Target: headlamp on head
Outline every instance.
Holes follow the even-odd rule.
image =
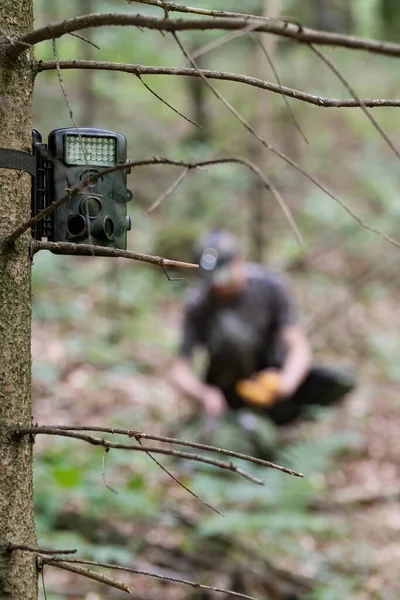
[[[205,249],[202,253],[200,257],[199,264],[200,268],[206,271],[212,271],[216,268],[218,261],[218,251],[214,248],[209,247]]]
[[[230,232],[215,229],[206,234],[196,247],[195,252],[195,259],[199,264],[201,276],[206,279],[217,285],[223,285],[229,282],[232,275],[232,264],[239,254],[239,248],[237,240]]]

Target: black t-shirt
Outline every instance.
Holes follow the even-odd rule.
[[[283,279],[279,276],[269,271],[261,265],[246,262],[246,284],[241,292],[229,303],[221,302],[210,291],[209,285],[204,280],[189,288],[186,301],[182,335],[179,351],[179,355],[190,358],[196,347],[203,347],[210,352],[212,343],[212,334],[222,313],[229,312],[249,329],[254,337],[256,347],[269,355],[271,363],[282,360],[283,350],[280,341],[280,333],[282,328],[297,323],[297,314],[292,297]]]

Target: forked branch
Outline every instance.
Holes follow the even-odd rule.
[[[374,227],[367,224],[359,217],[340,199],[336,196],[324,185],[298,163],[285,153],[271,145],[267,140],[260,136],[254,128],[223,95],[223,94],[216,89],[204,75],[200,73],[198,67],[180,40],[175,32],[171,33],[185,57],[196,71],[198,71],[200,76],[209,89],[236,118],[250,134],[256,138],[265,148],[281,159],[287,164],[291,166],[305,177],[318,188],[326,194],[338,204],[354,219],[364,228],[376,234],[396,246],[400,248],[400,243],[389,236],[380,232]]]
[[[118,565],[87,560],[50,558],[46,556],[40,556],[39,558],[42,564],[46,564],[57,567],[63,565],[61,568],[87,576],[86,569],[80,571],[76,570],[77,565],[86,565],[110,569],[154,578],[165,581],[187,585],[193,588],[212,591],[247,600],[257,600],[252,596],[221,588],[211,586],[184,579],[159,574],[132,568]],[[75,567],[74,569],[66,567],[67,565]],[[87,571],[93,575],[93,571]],[[95,575],[99,575],[97,572]]]
[[[269,21],[276,21],[283,22],[290,21],[290,19],[276,19],[269,17],[238,12],[192,7],[167,1],[168,0],[127,0],[128,4],[139,3],[158,7],[167,12],[177,12],[189,14],[196,14],[204,16],[209,16],[223,18],[242,18]]]
[[[26,231],[35,223],[50,214],[74,195],[103,175],[130,167],[135,167],[155,165],[166,165],[182,167],[190,170],[215,165],[232,163],[241,164],[245,166],[261,179],[266,187],[270,190],[283,210],[297,238],[301,243],[301,235],[287,206],[276,189],[259,167],[244,157],[236,156],[211,159],[197,162],[182,161],[160,157],[116,165],[91,176],[77,186],[68,190],[65,196],[52,204],[37,215],[21,225],[3,241],[3,245],[12,245],[16,239]],[[292,160],[281,152],[274,149],[256,134],[257,139],[268,148],[294,167],[336,202],[360,225],[395,246],[400,248],[400,242],[378,230],[365,222],[342,201]]]
[[[80,566],[76,564],[71,564],[63,560],[57,560],[55,557],[51,558],[44,555],[39,555],[37,560],[38,568],[42,570],[44,565],[49,565],[81,575],[85,577],[107,585],[126,592],[130,594],[133,591],[131,587],[108,576]]]
[[[80,431],[106,433],[126,436],[130,438],[134,438],[138,441],[144,439],[194,448],[210,452],[221,454],[256,464],[264,467],[276,469],[294,476],[303,477],[303,475],[287,467],[284,467],[263,459],[244,454],[230,450],[196,442],[183,440],[176,438],[147,433],[140,431],[118,428],[91,426],[60,425],[62,426],[47,426],[23,427],[17,426],[9,430],[9,435],[18,437],[25,435],[34,435],[38,433],[46,433],[50,428],[56,434],[61,431]]]
[[[88,177],[78,185],[66,190],[66,194],[61,198],[55,201],[36,215],[16,228],[3,242],[3,246],[12,246],[18,238],[40,220],[54,212],[71,198],[78,194],[88,186],[104,175],[128,168],[131,168],[154,165],[166,165],[183,167],[188,170],[193,170],[204,167],[214,165],[232,163],[236,163],[244,165],[262,180],[264,184],[273,194],[276,198],[278,203],[283,209],[284,213],[292,227],[298,240],[301,240],[301,235],[298,230],[291,215],[289,208],[284,204],[283,200],[264,173],[255,164],[243,157],[225,157],[196,162],[178,161],[166,158],[159,158],[155,157],[150,159],[119,164],[101,171]],[[35,252],[40,249],[55,249],[57,247],[47,248],[33,244],[32,251]],[[72,245],[64,248],[64,253],[70,254],[68,249],[72,249]],[[86,252],[93,254],[87,250],[82,249],[82,253]],[[61,252],[63,248],[60,244],[59,248]],[[158,261],[153,264],[160,264]],[[94,246],[87,245],[89,248]],[[40,242],[41,245],[46,242]]]
[[[91,27],[112,26],[133,26],[152,30],[173,32],[184,31],[223,30],[230,31],[242,29],[248,25],[252,17],[234,18],[174,19],[157,18],[139,14],[121,13],[99,13],[79,16],[56,23],[46,25],[33,31],[25,36],[5,41],[8,46],[7,51],[8,58],[15,59],[22,53],[27,51],[27,46],[31,46],[43,41],[60,37],[66,34]],[[271,21],[260,20],[258,26],[255,31],[272,34],[292,39],[298,42],[349,48],[367,51],[373,53],[400,57],[400,43],[388,42],[331,32],[315,30],[283,21],[269,20]]]
[[[158,447],[142,446],[135,444],[126,444],[113,442],[92,436],[64,430],[56,429],[49,427],[33,427],[16,430],[15,428],[14,434],[23,435],[32,434],[30,435],[44,434],[65,437],[79,440],[90,444],[108,449],[122,449],[137,452],[167,455],[202,463],[233,472],[259,485],[264,485],[263,481],[257,477],[253,476],[231,462],[226,462],[191,453]]]
[[[204,69],[182,68],[163,66],[151,66],[136,64],[130,64],[102,61],[76,60],[62,60],[57,62],[53,60],[35,62],[34,68],[37,73],[50,70],[61,69],[74,69],[116,71],[134,74],[139,77],[145,75],[156,75],[194,77],[201,77],[201,73],[209,79],[235,82],[266,90],[323,108],[354,108],[362,106],[371,107],[400,107],[400,99],[370,98],[357,99],[353,98],[340,99],[314,95],[258,78],[236,73]]]

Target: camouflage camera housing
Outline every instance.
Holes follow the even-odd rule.
[[[130,171],[130,167],[102,175],[83,189],[54,212],[51,240],[85,244],[98,245],[115,248],[126,249],[127,233],[131,226],[130,218],[127,214],[127,203],[133,196],[127,188],[127,175]],[[50,132],[48,140],[48,152],[51,157],[47,196],[49,203],[57,200],[65,196],[66,190],[77,186],[91,176],[96,175],[103,170],[127,161],[127,149],[126,138],[122,134],[104,129],[84,128],[62,128]]]

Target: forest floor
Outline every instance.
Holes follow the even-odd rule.
[[[305,440],[322,440],[333,434],[355,435],[357,440],[345,454],[336,456],[328,470],[313,475],[322,494],[316,494],[313,511],[331,515],[333,527],[338,514],[346,535],[332,536],[314,535],[305,528],[294,534],[296,542],[303,551],[303,561],[282,550],[274,557],[274,565],[318,581],[322,563],[329,574],[313,597],[334,600],[347,596],[349,587],[341,589],[342,578],[350,583],[351,595],[355,600],[395,600],[400,594],[400,581],[397,566],[400,555],[398,501],[400,494],[400,439],[398,433],[400,406],[397,399],[397,385],[376,375],[369,361],[359,365],[359,387],[344,404],[316,421],[299,423],[278,433],[278,442],[289,446]],[[171,356],[170,350],[148,343],[125,342],[125,354],[141,365],[140,370],[125,368],[105,368],[101,363],[77,356],[63,337],[64,326],[56,320],[35,321],[33,331],[33,358],[36,375],[34,382],[34,420],[43,425],[62,424],[118,425],[153,433],[169,434],[183,414],[189,415],[192,409],[174,392],[166,377]],[[108,591],[102,586],[82,580],[68,572],[47,567],[45,577],[48,600],[60,598],[95,600],[124,597],[122,592]],[[115,510],[113,504],[109,510],[115,531],[140,532],[149,540],[163,541],[164,548],[173,551],[176,540],[166,529],[162,518],[153,520],[142,528],[135,526],[135,510],[127,517]],[[122,578],[135,584],[136,598],[193,598],[187,588],[174,585],[164,587],[140,576]],[[152,470],[150,485],[160,485],[173,503],[187,503],[190,516],[197,513],[196,502],[162,472]],[[54,464],[47,459],[55,439],[44,436],[37,438],[36,448],[37,463]],[[63,505],[58,507],[59,512],[79,509],[79,502],[68,500],[69,490],[75,486],[57,475],[55,479],[64,488]],[[163,317],[168,310],[168,329],[178,327],[179,314],[176,306],[164,306]],[[72,463],[80,461],[81,442],[68,440]],[[142,556],[135,555],[134,565],[148,566],[151,557],[155,563],[154,554],[145,551]],[[47,523],[42,529],[45,540],[58,538],[51,535],[51,524]],[[114,496],[102,472],[103,481],[98,483],[110,497]],[[106,541],[109,547],[124,546],[124,541],[114,542],[114,533]],[[48,471],[45,479],[49,495],[53,489],[48,480],[55,475]],[[284,598],[280,591],[270,591],[266,598]],[[200,575],[203,583],[206,579],[209,567]],[[94,526],[108,528],[101,519]],[[119,476],[112,472],[113,488]],[[85,488],[76,484],[79,493],[85,494]],[[98,473],[102,467],[97,463],[92,467]],[[93,541],[103,538],[89,534]],[[177,536],[179,546],[183,534]],[[125,463],[115,468],[123,470]]]

